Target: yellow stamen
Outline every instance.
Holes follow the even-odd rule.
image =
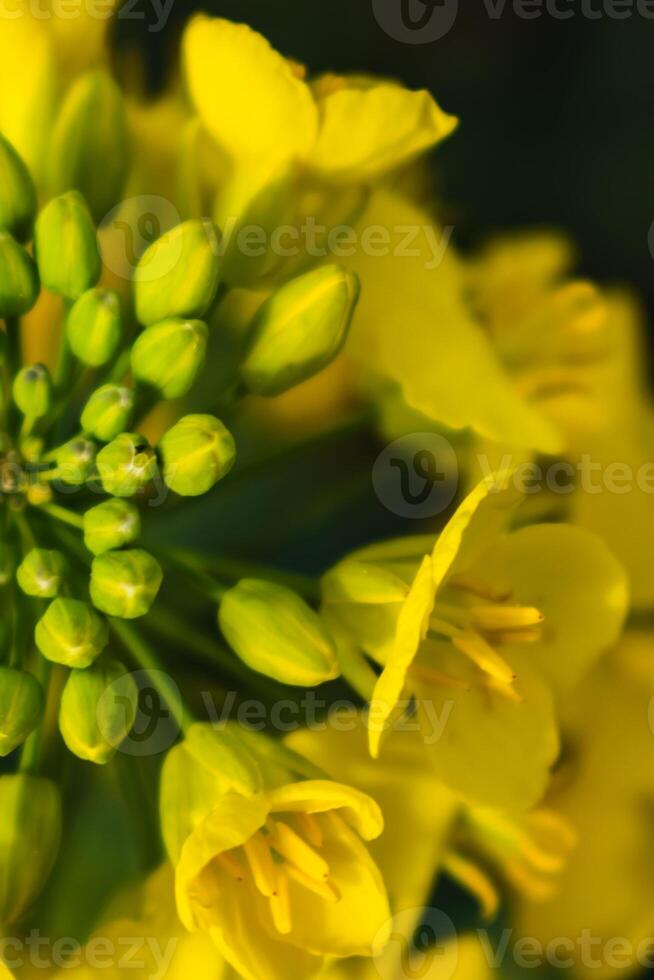
[[[541,624],[545,618],[537,608],[524,606],[510,606],[492,605],[473,608],[471,612],[472,622],[475,627],[487,632],[521,630]]]
[[[542,637],[542,632],[537,628],[532,629],[516,630],[512,630],[493,633],[493,643],[499,646],[511,644],[527,644],[539,641]]]
[[[448,587],[461,591],[466,592],[479,598],[492,602],[499,602],[508,601],[512,594],[508,591],[498,592],[489,585],[468,575],[457,574],[450,579],[447,583]]]
[[[241,863],[233,852],[224,852],[217,856],[217,863],[232,877],[239,881],[243,881],[245,877],[245,871]]]
[[[257,889],[266,897],[271,897],[275,892],[276,874],[275,866],[268,843],[261,832],[256,832],[243,846]]]
[[[309,876],[292,864],[288,864],[286,867],[287,874],[308,890],[329,902],[335,903],[341,900],[341,895],[336,885],[330,881],[318,881]]]
[[[324,838],[317,818],[313,815],[302,811],[296,815],[297,822],[301,833],[313,847],[321,848],[324,843]]]
[[[490,879],[476,864],[454,851],[447,851],[443,858],[443,866],[450,876],[476,897],[480,905],[483,917],[487,920],[494,919],[499,909],[500,899],[497,889]]]
[[[509,686],[515,679],[515,674],[510,665],[478,634],[471,631],[466,631],[455,635],[452,639],[453,645],[470,659],[479,668],[501,684]]]
[[[283,935],[290,933],[292,928],[292,922],[287,874],[283,868],[279,867],[276,869],[275,886],[274,892],[271,896],[269,902],[274,925],[278,932]]]
[[[549,880],[541,877],[527,868],[520,862],[516,860],[507,862],[503,867],[507,876],[512,883],[524,896],[535,901],[545,901],[552,897],[556,892],[557,885],[556,880]]]
[[[409,669],[409,673],[419,681],[427,682],[434,685],[466,690],[469,690],[469,686],[465,681],[449,675],[427,666],[413,662]]]
[[[329,865],[320,855],[284,822],[272,822],[272,844],[278,853],[305,874],[317,881],[325,881],[329,876]]]

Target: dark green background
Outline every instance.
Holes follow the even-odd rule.
[[[581,244],[583,272],[604,281],[624,281],[635,285],[654,309],[654,264],[648,248],[648,230],[654,218],[653,168],[654,158],[654,21],[639,18],[588,20],[581,16],[562,22],[544,14],[539,19],[526,21],[516,16],[508,0],[502,17],[490,19],[482,0],[459,0],[459,15],[449,35],[430,45],[406,45],[389,38],[376,22],[369,0],[176,0],[168,27],[163,33],[151,33],[152,13],[140,21],[120,22],[120,41],[147,46],[152,85],[159,83],[182,24],[197,9],[247,22],[267,35],[278,49],[308,64],[312,70],[363,70],[396,76],[412,87],[429,87],[445,108],[461,116],[462,128],[435,158],[460,242],[476,242],[495,229],[552,224],[566,228]],[[138,0],[137,12],[148,9],[150,0]],[[576,9],[580,0],[566,0]]]

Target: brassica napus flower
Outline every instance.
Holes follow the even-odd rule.
[[[320,972],[327,958],[371,955],[373,942],[383,931],[390,913],[383,878],[363,842],[380,836],[384,825],[380,810],[371,797],[345,785],[318,778],[299,778],[292,755],[283,762],[266,759],[265,748],[259,761],[237,736],[213,731],[207,724],[190,727],[186,739],[168,755],[163,772],[161,810],[163,832],[168,851],[176,870],[176,891],[179,916],[188,929],[208,931],[227,961],[249,980],[265,977],[303,980]]]
[[[403,696],[416,696],[417,711],[426,736],[434,726],[425,713],[428,704],[438,718],[450,710],[442,737],[436,738],[431,754],[443,782],[479,802],[515,808],[532,806],[544,792],[549,769],[559,752],[553,698],[575,687],[591,664],[619,636],[628,603],[625,574],[600,539],[569,525],[540,525],[509,532],[511,514],[522,496],[509,478],[489,477],[473,491],[434,543],[433,538],[411,537],[363,549],[328,572],[323,581],[324,612],[350,634],[357,646],[384,667],[370,698],[370,748],[375,755]]]

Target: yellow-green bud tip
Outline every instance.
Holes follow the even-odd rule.
[[[134,375],[139,381],[152,386],[166,399],[181,397],[188,392],[204,363],[208,333],[206,325],[200,320],[169,319],[149,327],[136,340],[131,353],[131,364]]]
[[[88,603],[78,600],[66,598],[55,598],[36,625],[35,636],[37,647],[46,659],[63,665],[82,669],[91,665],[108,643],[108,628],[106,622]]]
[[[122,322],[119,295],[113,290],[94,288],[82,294],[71,309],[66,322],[66,334],[69,346],[76,357],[85,364],[92,367],[99,367],[111,360],[119,345],[122,333]]]
[[[101,262],[96,235],[96,230],[84,199],[77,191],[70,191],[48,202],[37,218],[35,233],[35,249],[41,281],[46,288],[71,300],[76,300],[88,289],[97,284],[101,271]]]
[[[28,253],[13,237],[9,232],[0,231],[0,318],[16,317],[27,313],[35,304],[39,291],[39,282],[36,266]]]
[[[22,591],[31,596],[43,598],[53,598],[58,595],[66,568],[66,562],[64,556],[60,551],[34,548],[25,557],[18,568],[16,574],[17,581]]]
[[[47,415],[52,405],[52,382],[47,368],[39,363],[21,369],[14,380],[12,391],[14,401],[24,416],[33,419],[37,419]]]
[[[37,205],[35,188],[27,167],[10,143],[0,133],[0,230],[8,231],[19,241],[26,241],[30,236]]]
[[[5,757],[21,745],[36,726],[42,714],[44,698],[41,686],[32,674],[8,667],[0,667],[0,756]]]
[[[322,370],[338,355],[344,345],[359,295],[359,280],[355,275],[336,265],[328,265],[302,275],[281,286],[260,308],[250,326],[244,359],[241,365],[241,377],[250,391],[263,396],[279,395]]]
[[[165,434],[159,445],[164,467],[164,480],[173,491],[183,496],[196,496],[205,493],[227,474],[233,465],[236,453],[233,437],[221,421],[211,415],[193,414],[184,417]]]
[[[40,894],[55,863],[61,838],[61,803],[57,786],[51,780],[22,773],[0,776],[0,812],[2,816],[2,833],[0,837],[0,920],[4,926],[17,922]]]
[[[107,493],[119,497],[127,497],[132,496],[141,490],[153,479],[157,471],[157,460],[152,448],[144,437],[134,433],[124,432],[119,435],[99,452],[97,458],[97,467],[103,487]]]
[[[108,551],[94,558],[91,571],[90,592],[93,603],[99,609],[109,615],[129,619],[140,617],[148,612],[158,593],[163,577],[160,565],[148,552],[139,549],[124,551]]]
[[[109,442],[125,430],[130,421],[134,406],[134,395],[132,389],[114,384],[106,384],[97,389],[89,398],[82,412],[81,422],[84,432],[103,442]]]
[[[266,581],[254,579],[243,579],[223,596],[220,604],[218,618],[221,631],[234,651],[252,669],[287,684],[310,687],[334,678],[339,675],[335,644],[319,615],[299,596],[288,588]]]
[[[107,551],[119,548],[136,540],[140,533],[141,522],[138,509],[129,501],[115,498],[101,503],[90,509],[84,514],[83,521],[84,540],[87,548],[95,555],[99,555]]]
[[[219,233],[210,221],[190,220],[179,225],[159,238],[142,255],[134,274],[136,314],[140,324],[151,325],[172,317],[203,318],[210,308],[216,295],[220,278]]]
[[[117,748],[129,732],[135,719],[138,697],[138,690],[133,678],[119,661],[102,659],[102,662],[82,671],[72,671],[63,690],[60,707],[59,720],[60,731],[69,750],[79,758],[100,765],[106,764],[114,755]]]

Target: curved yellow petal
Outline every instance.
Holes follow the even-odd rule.
[[[273,49],[266,39],[246,25],[199,15],[191,20],[185,32],[183,57],[190,94],[204,125],[222,149],[238,164],[260,160],[271,171],[283,161],[305,157],[316,138],[317,112],[310,89],[294,72],[291,63]]]
[[[510,581],[512,589],[511,603],[537,608],[544,616],[541,638],[529,644],[528,653],[529,662],[546,680],[559,695],[575,687],[594,661],[618,640],[628,609],[628,584],[623,568],[600,537],[581,528],[565,524],[529,526],[500,538],[479,558],[478,569],[489,580]],[[509,644],[502,648],[510,660],[514,647]]]
[[[350,86],[345,79],[345,86],[330,93],[318,103],[320,120],[317,140],[307,162],[309,167],[322,176],[335,181],[370,181],[405,163],[450,135],[457,126],[457,119],[443,112],[428,91],[411,91],[397,84],[382,82],[365,87]]]
[[[469,428],[492,439],[547,452],[560,450],[561,439],[546,418],[520,397],[481,325],[475,321],[466,301],[464,275],[448,233],[435,226],[430,215],[390,192],[376,190],[358,227],[378,229],[387,237],[385,246],[361,247],[346,263],[361,275],[362,296],[353,321],[348,349],[365,370],[398,384],[408,405],[430,418],[457,430]]]
[[[435,591],[432,558],[425,557],[411,587],[410,592],[399,613],[391,655],[375,687],[369,709],[369,742],[371,755],[378,757],[381,739],[405,687],[407,672],[426,633],[429,616],[433,607]]]
[[[378,805],[370,796],[349,786],[327,780],[306,780],[288,784],[272,791],[269,796],[271,810],[277,812],[283,811],[290,812],[325,813],[334,810],[342,810],[344,818],[366,840],[371,840],[379,836],[383,830],[383,817]]]

